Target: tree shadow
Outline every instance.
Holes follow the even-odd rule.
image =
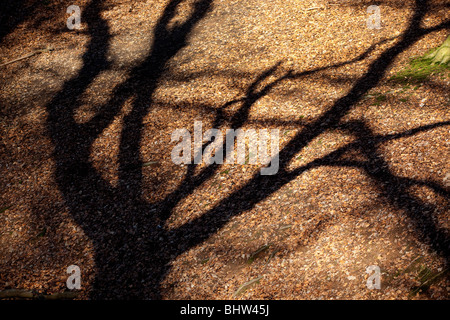
[[[63,88],[47,106],[48,116],[47,128],[55,147],[53,155],[56,163],[55,175],[57,183],[76,222],[81,226],[93,243],[96,252],[95,259],[97,274],[92,293],[92,298],[159,298],[158,287],[161,278],[165,273],[170,257],[161,251],[164,247],[161,242],[164,237],[164,232],[159,230],[157,221],[153,215],[154,207],[140,200],[142,177],[142,163],[140,156],[142,121],[152,103],[152,96],[167,61],[186,45],[187,37],[194,26],[211,8],[212,0],[203,0],[195,2],[193,12],[187,20],[168,29],[169,22],[175,16],[176,8],[183,0],[172,0],[166,7],[156,26],[151,53],[143,63],[133,69],[130,78],[116,88],[110,101],[101,108],[96,116],[86,123],[77,124],[74,119],[74,112],[80,105],[78,98],[101,72],[109,68],[106,56],[111,36],[106,21],[101,18],[102,1],[91,2],[83,14],[91,37],[89,46],[83,57],[84,64],[77,77],[67,81]],[[92,166],[89,160],[91,146],[97,137],[111,122],[126,100],[131,97],[135,97],[132,110],[124,119],[119,151],[119,185],[115,189],[107,183]]]
[[[129,78],[115,89],[111,99],[100,108],[98,114],[86,123],[79,124],[74,121],[74,112],[81,106],[78,98],[101,72],[110,68],[106,56],[111,38],[108,24],[101,17],[102,1],[92,1],[83,13],[92,39],[83,58],[83,67],[76,77],[66,82],[63,88],[47,106],[48,115],[47,128],[54,145],[55,179],[73,218],[93,243],[95,254],[96,276],[91,293],[92,299],[161,299],[160,284],[170,267],[170,263],[179,255],[205,240],[228,222],[230,218],[250,209],[256,204],[266,198],[303,172],[319,165],[330,165],[330,158],[324,157],[292,171],[287,169],[292,158],[315,138],[327,130],[338,127],[344,115],[372,88],[378,84],[395,57],[427,33],[448,26],[444,24],[432,29],[421,29],[420,23],[427,10],[427,1],[416,1],[417,9],[400,41],[382,53],[370,66],[366,74],[358,79],[347,95],[337,100],[331,108],[315,120],[307,124],[279,153],[280,169],[276,175],[264,176],[257,174],[240,189],[232,193],[203,215],[175,229],[168,230],[163,226],[178,203],[211,177],[218,170],[218,165],[210,165],[194,176],[195,165],[189,166],[185,177],[178,188],[159,203],[149,204],[141,198],[142,186],[142,163],[140,152],[142,141],[143,120],[153,103],[152,96],[168,61],[184,47],[193,28],[212,8],[212,0],[200,0],[195,2],[193,12],[186,21],[171,28],[167,27],[183,0],[171,0],[164,10],[155,28],[152,49],[146,60],[132,70]],[[102,178],[89,161],[92,144],[102,131],[110,124],[125,102],[130,97],[134,98],[131,111],[124,117],[119,149],[119,182],[116,188]],[[231,101],[220,108],[213,123],[217,128],[225,123],[221,110],[235,103],[241,103],[239,109],[230,120],[231,128],[239,128],[247,121],[251,106],[281,81],[298,78],[325,69],[321,68],[299,73],[289,71],[259,90],[255,89],[279,67],[277,63],[257,77],[249,86],[244,98]],[[371,150],[376,156],[367,154],[369,161],[364,165],[369,175],[375,179],[392,182],[395,178],[389,171],[378,177],[372,172],[379,166],[384,165],[375,149]],[[426,232],[439,235],[430,237],[441,243],[449,238],[429,223]],[[361,143],[365,143],[372,138],[372,134],[361,122],[358,126]],[[420,204],[411,198],[401,207],[408,212]],[[406,189],[395,183],[394,190],[406,193]],[[411,218],[420,223],[421,215],[407,214]],[[363,59],[372,49],[355,59]],[[341,63],[326,68],[339,67]]]

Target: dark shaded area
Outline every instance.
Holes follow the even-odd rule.
[[[169,29],[168,26],[182,0],[172,0],[165,9],[156,26],[151,52],[145,61],[131,71],[129,79],[118,87],[111,98],[91,121],[84,124],[76,124],[73,113],[81,105],[78,99],[99,73],[109,68],[106,55],[111,37],[107,22],[101,18],[102,1],[92,1],[83,13],[92,40],[83,57],[83,66],[77,77],[69,80],[47,106],[48,116],[47,129],[54,145],[54,158],[57,166],[55,175],[58,186],[74,219],[83,229],[94,245],[97,273],[91,297],[95,299],[160,299],[160,284],[170,267],[169,263],[179,255],[205,240],[226,224],[230,218],[250,209],[305,171],[320,165],[360,166],[380,185],[380,192],[386,199],[404,211],[417,227],[424,242],[448,259],[448,235],[436,225],[430,215],[433,208],[408,194],[407,184],[427,184],[442,195],[449,195],[442,187],[431,182],[400,179],[389,171],[377,147],[382,142],[449,124],[442,123],[416,129],[406,133],[388,136],[375,136],[363,122],[342,123],[341,119],[367,92],[379,83],[395,57],[429,32],[450,27],[449,22],[430,29],[420,29],[420,23],[428,10],[427,1],[417,0],[415,12],[406,31],[397,43],[382,53],[370,66],[366,74],[356,81],[349,93],[335,102],[329,110],[305,126],[280,152],[280,171],[274,176],[255,175],[245,186],[234,192],[202,216],[174,230],[165,230],[163,224],[178,203],[211,177],[219,166],[211,165],[193,177],[195,165],[188,167],[187,173],[179,188],[158,204],[149,204],[141,199],[142,183],[142,162],[140,152],[142,139],[143,119],[152,105],[152,95],[168,61],[186,44],[192,29],[212,8],[212,0],[200,0],[196,2],[192,15],[184,22]],[[102,178],[89,161],[90,149],[97,136],[109,125],[128,97],[134,97],[132,109],[124,118],[119,154],[119,184],[114,188]],[[292,158],[315,138],[326,131],[341,127],[358,136],[358,141],[331,154],[292,171],[288,171],[287,167]],[[237,129],[246,122],[252,105],[283,80],[298,78],[322,70],[343,65],[343,64],[297,73],[290,71],[257,91],[258,84],[274,73],[278,65],[271,67],[254,80],[243,99],[229,102],[221,108],[236,103],[242,104],[230,122],[232,128]],[[347,162],[338,160],[340,155],[355,148],[366,156],[367,162]],[[213,124],[218,127],[225,121],[220,109]],[[365,54],[349,62],[364,59],[373,48],[369,48]],[[404,195],[397,199],[394,195]]]
[[[0,15],[0,43],[4,37],[15,29],[17,25],[18,25],[26,19],[32,14],[34,9],[30,6],[24,6],[29,1],[21,0],[14,1],[6,1],[2,2],[1,6]]]
[[[25,22],[29,22],[28,26],[29,30],[40,28],[45,24],[45,28],[52,28],[52,32],[55,32],[54,25],[55,18],[65,13],[68,6],[77,3],[73,3],[69,0],[62,0],[58,1],[50,0],[7,0],[1,2],[0,13],[0,42],[1,44],[6,36],[11,33],[21,24]],[[66,31],[68,28],[61,28],[60,31]]]

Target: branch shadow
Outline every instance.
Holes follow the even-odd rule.
[[[357,80],[347,95],[341,98],[327,111],[317,119],[307,124],[279,153],[280,169],[276,175],[270,176],[255,175],[246,185],[231,194],[206,213],[174,230],[165,229],[163,224],[177,204],[216,172],[218,165],[210,165],[194,177],[195,165],[189,166],[185,177],[178,188],[159,203],[150,204],[142,200],[142,161],[140,155],[142,136],[143,120],[153,103],[152,96],[168,61],[184,47],[193,28],[212,8],[212,0],[199,0],[195,3],[193,12],[187,20],[169,29],[169,24],[182,0],[171,0],[162,13],[154,33],[154,40],[150,54],[143,63],[133,69],[129,78],[116,88],[111,99],[101,107],[97,115],[87,123],[77,124],[74,119],[74,112],[81,105],[77,99],[100,73],[110,67],[106,58],[111,36],[107,22],[101,18],[102,1],[92,1],[86,9],[85,17],[92,40],[83,57],[84,64],[77,77],[67,81],[63,88],[47,106],[48,115],[47,128],[54,145],[55,179],[72,216],[92,242],[95,250],[96,277],[91,293],[92,299],[161,299],[160,284],[170,267],[170,263],[179,255],[205,240],[233,217],[251,208],[303,172],[318,165],[327,165],[327,158],[313,162],[291,172],[287,168],[291,159],[317,136],[329,129],[338,127],[343,116],[372,88],[377,85],[396,56],[414,43],[427,32],[419,27],[427,8],[427,1],[416,0],[417,8],[408,28],[398,43],[386,50],[370,65],[366,74]],[[119,149],[119,182],[117,188],[108,184],[93,167],[89,160],[91,146],[100,133],[109,125],[129,97],[134,97],[131,111],[124,117]],[[221,109],[235,103],[242,103],[230,122],[232,128],[237,129],[247,122],[251,106],[283,80],[298,78],[333,66],[297,73],[290,71],[258,90],[257,86],[274,73],[280,64],[276,64],[257,77],[249,86],[244,98],[228,102]],[[376,156],[367,154],[370,160],[365,166],[369,175],[390,183],[395,177],[389,172],[385,172],[380,179],[373,173],[377,167],[384,164],[375,148],[370,150]],[[365,143],[372,138],[372,134],[361,122],[358,126],[361,143]],[[439,242],[447,241],[448,237],[428,223],[427,232],[438,236],[431,237]],[[409,213],[415,206],[426,209],[424,205],[411,198],[401,207]],[[213,125],[219,128],[224,122],[223,115],[219,109]],[[407,193],[403,186],[394,184],[393,190]],[[364,59],[373,47],[356,59]],[[410,213],[410,218],[419,221],[417,214]]]
[[[297,134],[279,153],[280,168],[276,176],[264,176],[257,174],[244,186],[232,194],[200,217],[178,228],[172,238],[184,239],[184,244],[177,254],[183,252],[189,248],[205,240],[218,229],[222,227],[230,218],[252,208],[258,203],[276,191],[302,173],[318,165],[319,161],[312,162],[292,172],[286,170],[290,160],[312,140],[329,129],[338,127],[342,118],[366,93],[380,82],[388,68],[397,56],[426,34],[439,29],[438,25],[427,29],[420,28],[420,24],[427,11],[428,5],[427,1],[417,1],[416,2],[416,9],[407,29],[396,44],[386,50],[374,61],[370,65],[366,74],[357,81],[347,95],[337,100],[332,107],[316,120],[308,125]],[[434,248],[443,248],[448,241],[448,237],[431,224],[431,220],[425,223],[429,227],[425,228],[433,240],[426,242]],[[406,210],[408,217],[414,220],[414,225],[421,225],[421,219],[411,211],[414,206],[424,207],[411,197],[402,207]],[[384,164],[373,160],[368,165],[373,168]],[[394,178],[391,173],[386,173],[382,179],[390,181]],[[406,193],[405,188],[397,184],[394,189]],[[439,251],[448,261],[447,251]],[[288,78],[295,77],[295,73],[284,76]],[[434,183],[435,188],[445,193],[442,187],[437,187]],[[444,22],[439,28],[445,28],[448,23]],[[433,241],[438,241],[435,245]],[[392,201],[391,197],[387,198]]]
[[[431,203],[427,203],[411,194],[408,190],[410,186],[416,185],[429,187],[435,192],[446,198],[450,198],[450,193],[437,183],[430,181],[423,181],[410,178],[396,176],[389,168],[388,164],[381,153],[378,148],[380,143],[403,136],[412,135],[420,130],[411,130],[403,135],[393,135],[390,137],[377,138],[366,124],[362,121],[353,121],[346,124],[347,130],[358,137],[357,148],[367,159],[361,166],[369,177],[375,181],[381,195],[397,208],[406,214],[406,215],[413,224],[417,236],[421,242],[429,246],[432,250],[446,259],[448,265],[450,261],[450,234],[448,230],[437,225],[433,218],[433,214],[437,208]],[[428,130],[441,126],[450,126],[450,121],[424,127],[421,129]]]

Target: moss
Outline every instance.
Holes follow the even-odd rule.
[[[409,61],[408,66],[390,78],[392,81],[404,84],[405,86],[411,84],[416,84],[424,82],[427,78],[433,74],[441,74],[450,69],[450,35],[445,42],[440,47],[431,49],[422,56],[413,58]]]
[[[450,66],[450,36],[448,36],[445,42],[439,47],[433,50],[425,56],[425,58],[431,60],[432,64],[437,64]]]

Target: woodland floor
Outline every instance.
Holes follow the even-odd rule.
[[[222,0],[76,1],[82,11],[82,29],[70,31],[66,27],[66,9],[73,1],[23,1],[23,11],[31,14],[1,39],[0,64],[51,44],[54,49],[0,68],[0,290],[24,289],[46,294],[66,291],[67,266],[79,265],[82,284],[78,299],[449,299],[450,288],[449,267],[450,107],[450,73],[436,74],[418,83],[399,83],[388,80],[407,65],[409,59],[443,43],[450,26],[421,33],[413,28],[434,28],[450,17],[446,1],[378,1],[381,11],[381,30],[366,27],[368,1],[345,1],[338,4],[323,0]],[[202,120],[204,128],[280,129],[280,170],[275,176],[259,176],[261,166],[232,164],[178,166],[171,161],[171,132],[180,127],[193,132],[194,121]],[[381,268],[381,289],[368,289],[366,268],[374,264]],[[258,281],[235,295],[240,286],[258,277]]]

